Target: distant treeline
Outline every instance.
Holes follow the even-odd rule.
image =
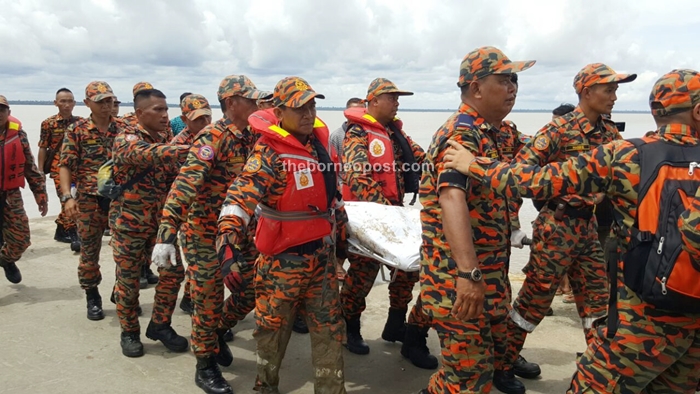
[[[16,100],[18,101],[9,101],[10,105],[53,105],[53,101]],[[410,109],[402,108],[400,112],[454,112],[454,109],[422,109],[416,108]],[[551,109],[515,109],[511,112],[522,113],[551,113]],[[327,111],[343,111],[345,107],[317,107],[318,110]],[[615,113],[648,113],[648,110],[616,110]],[[122,102],[121,107],[133,107],[133,102]],[[76,105],[80,106],[84,106],[83,101],[76,100]],[[167,104],[171,108],[177,108],[180,106],[173,104]],[[220,105],[211,105],[212,108],[220,108]]]

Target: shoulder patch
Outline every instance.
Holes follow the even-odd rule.
[[[469,128],[473,127],[474,119],[472,116],[465,114],[459,114],[457,117],[455,124],[455,127],[460,128]]]
[[[259,171],[262,166],[262,161],[259,153],[250,157],[248,160],[244,169],[246,172],[253,173]]]
[[[214,150],[212,146],[208,145],[203,145],[198,149],[197,154],[198,158],[205,161],[208,161],[214,158]]]
[[[534,147],[538,150],[543,150],[547,148],[549,146],[550,140],[547,136],[543,135],[540,135],[535,139],[534,143]]]

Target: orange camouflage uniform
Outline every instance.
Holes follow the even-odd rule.
[[[395,138],[391,138],[393,148],[396,172],[396,178],[398,193],[398,201],[389,201],[382,192],[382,188],[378,182],[372,178],[371,172],[363,171],[369,161],[369,145],[367,133],[361,125],[349,122],[343,143],[343,156],[342,161],[345,165],[344,179],[343,183],[348,186],[353,196],[360,201],[374,202],[386,205],[403,205],[405,187],[403,174],[400,170],[403,166],[402,150]],[[344,317],[348,320],[359,318],[366,307],[365,299],[371,290],[378,272],[381,268],[381,264],[375,260],[355,254],[349,254],[348,259],[350,263],[341,291],[341,301]],[[413,297],[412,291],[419,278],[417,272],[397,271],[392,267],[391,271],[395,278],[389,285],[390,308],[401,311],[405,314]],[[418,306],[412,309],[408,319],[409,323],[424,327],[430,324],[427,318]],[[425,153],[419,145],[412,141],[410,137],[401,131],[410,145],[417,163],[422,164],[425,158]],[[390,136],[395,132],[390,128],[385,128]]]
[[[561,219],[557,219],[555,210],[550,206],[543,207],[533,225],[533,242],[529,261],[525,269],[526,279],[513,305],[508,323],[508,349],[505,368],[509,368],[517,359],[524,344],[526,336],[541,322],[550,306],[563,275],[568,272],[578,311],[587,340],[591,340],[591,325],[593,320],[605,314],[608,298],[608,289],[603,252],[597,233],[597,222],[593,213],[594,204],[591,196],[583,197],[571,195],[559,197],[554,204],[563,203],[570,209],[588,213],[587,217],[576,217],[565,214]],[[621,138],[614,123],[602,117],[593,125],[587,118],[579,106],[573,111],[552,121],[541,129],[530,142],[523,147],[512,162],[542,166],[551,162],[560,162],[587,152],[595,147]]]
[[[77,196],[76,200],[79,212],[77,220],[78,232],[82,244],[78,269],[78,275],[81,288],[86,289],[97,287],[101,281],[99,258],[104,230],[108,228],[108,222],[107,201],[97,193],[97,174],[100,167],[106,162],[112,158],[112,150],[114,137],[127,126],[119,118],[111,118],[108,128],[101,132],[94,123],[91,116],[80,120],[69,127],[65,134],[60,156],[59,167],[68,167],[76,184]]]
[[[228,187],[242,170],[255,142],[256,137],[249,128],[239,131],[230,120],[223,118],[199,132],[194,140],[188,156],[170,190],[164,208],[158,231],[157,243],[174,243],[179,229],[181,233],[184,256],[188,263],[194,312],[192,318],[192,347],[196,356],[202,357],[216,354],[218,348],[216,330],[225,326],[231,327],[244,318],[254,307],[255,296],[253,286],[254,268],[253,264],[258,254],[253,242],[255,223],[254,219],[244,239],[243,255],[247,263],[240,266],[241,273],[247,284],[245,294],[232,295],[224,301],[224,287],[213,234],[217,232],[217,221]],[[175,139],[185,135],[184,140],[189,133],[184,129]]]
[[[60,185],[59,168],[60,154],[65,132],[69,126],[82,118],[75,116],[64,118],[59,114],[46,118],[41,124],[40,133],[39,148],[43,148],[47,150],[47,155],[46,160],[51,160],[51,170],[49,175],[54,182],[58,197],[60,198],[62,194]],[[56,220],[56,224],[61,225],[67,231],[71,231],[76,227],[76,223],[65,215],[63,211],[65,203],[61,201],[61,211]]]
[[[173,146],[167,143],[174,137],[168,130],[153,136],[139,125],[134,128],[127,128],[117,135],[114,142],[114,179],[117,184],[124,184],[133,178],[145,173],[143,177],[121,193],[119,197],[112,202],[110,220],[113,234],[111,244],[116,265],[116,283],[114,293],[120,325],[123,332],[141,332],[136,309],[139,305],[139,280],[143,264],[148,263],[155,243],[156,234],[165,196],[171,185],[168,179],[179,170],[180,163],[187,153],[187,146]],[[156,324],[169,324],[171,318],[181,283],[184,278],[184,268],[177,253],[177,265],[159,268],[159,280],[155,290],[155,296],[151,321]]]
[[[507,266],[510,255],[509,190],[496,192],[476,183],[465,183],[456,171],[444,168],[443,158],[448,139],[454,139],[480,155],[495,158],[501,157],[499,136],[500,130],[489,124],[470,105],[462,104],[457,112],[451,116],[435,134],[426,157],[435,167],[423,174],[420,191],[422,208],[421,217],[423,233],[420,298],[425,312],[431,317],[441,342],[443,366],[431,379],[428,388],[429,393],[460,392],[490,392],[494,370],[502,368],[506,345],[506,322],[510,297],[510,283],[508,279]],[[451,314],[455,293],[456,263],[450,257],[450,248],[447,242],[442,225],[442,209],[438,200],[440,189],[446,187],[456,187],[466,192],[475,249],[486,287],[483,317],[467,321],[456,320]],[[468,122],[461,121],[468,118]]]
[[[304,253],[287,252],[274,256],[260,254],[256,264],[255,280],[256,306],[255,312],[256,326],[254,336],[258,342],[258,358],[265,363],[258,362],[258,375],[265,387],[277,387],[279,380],[279,368],[290,336],[295,312],[305,315],[310,330],[312,345],[312,360],[316,373],[315,388],[325,386],[334,388],[333,392],[344,392],[343,360],[341,346],[344,328],[340,306],[337,275],[332,256],[333,248],[324,243],[318,249]],[[277,206],[286,189],[287,175],[283,161],[269,145],[258,141],[245,167],[229,188],[224,207],[235,206],[240,208],[252,218],[259,202],[273,208]],[[248,240],[249,229],[241,217],[223,212],[219,220],[219,244],[244,245]],[[343,208],[335,213],[339,232],[344,232],[347,218]],[[305,146],[314,157],[318,157],[312,143],[313,134]],[[269,338],[270,333],[274,333],[274,339]],[[342,387],[342,391],[334,390]]]

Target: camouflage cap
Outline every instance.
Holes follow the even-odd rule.
[[[500,50],[494,47],[487,46],[478,48],[474,50],[465,56],[460,66],[460,73],[459,80],[457,84],[460,87],[492,74],[511,74],[527,70],[535,64],[536,60],[522,61],[512,61]]]
[[[586,66],[575,76],[573,85],[577,94],[581,93],[584,88],[599,84],[614,83],[612,82],[622,83],[633,82],[636,78],[638,74],[617,74],[613,69],[602,63],[594,63]]]
[[[183,99],[180,105],[182,113],[185,116],[190,120],[194,120],[201,116],[207,115],[210,116],[212,115],[212,111],[207,99],[203,96],[198,94],[190,94]]]
[[[112,97],[116,97],[113,92],[109,84],[103,81],[93,81],[86,86],[85,93],[86,98],[94,102],[98,102],[106,98]]]
[[[325,96],[314,91],[307,81],[299,77],[291,76],[283,79],[276,84],[273,95],[273,104],[276,108],[282,105],[292,108],[299,108],[314,98],[325,99]]]
[[[693,108],[695,105],[700,104],[700,72],[688,69],[675,69],[661,77],[655,84],[649,97],[649,101],[652,114],[656,116],[667,116],[676,114]]]
[[[258,90],[254,83],[245,75],[229,75],[221,81],[217,94],[218,100],[221,101],[227,97],[236,96],[240,96],[245,98],[257,100],[265,95],[265,92]]]
[[[263,94],[263,96],[258,99],[257,102],[258,104],[266,102],[272,102],[273,98],[273,94],[272,92],[264,91]]]
[[[385,78],[375,78],[370,84],[368,88],[366,99],[368,102],[377,97],[383,94],[390,93],[394,93],[400,96],[406,96],[413,95],[413,92],[407,91],[399,90],[394,83],[389,80]]]
[[[0,105],[5,106],[9,108],[10,106],[8,101],[4,95],[0,95]]]
[[[154,89],[154,87],[151,83],[147,82],[138,82],[138,83],[134,85],[132,91],[134,97],[137,93],[143,90],[147,90]]]

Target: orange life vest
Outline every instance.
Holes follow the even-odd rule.
[[[328,165],[334,166],[330,156],[329,129],[320,119],[316,119],[314,126],[314,136],[326,150],[327,156],[319,155],[319,160],[315,159],[295,137],[276,124],[276,118],[270,118],[268,110],[256,111],[249,119],[251,127],[261,134],[260,141],[270,146],[282,159],[287,170],[286,187],[282,197],[274,208],[260,203],[256,212],[259,216],[255,239],[255,244],[260,253],[267,255],[277,255],[293,247],[330,237],[334,235],[336,199],[328,196],[335,196],[337,181],[335,176],[329,185],[322,170]],[[329,193],[328,187],[334,188]]]
[[[376,182],[380,184],[382,188],[382,193],[385,198],[395,203],[399,203],[399,193],[395,168],[395,159],[392,141],[387,130],[375,118],[368,114],[365,108],[356,108],[345,109],[344,114],[348,121],[348,128],[353,124],[358,124],[366,131],[368,140],[368,158],[371,169],[371,178]],[[343,187],[343,199],[346,201],[355,201],[359,199],[352,192],[349,186],[344,184]],[[397,120],[396,122],[399,130],[402,130],[402,122]]]
[[[21,127],[21,123],[14,118],[10,118],[7,125],[5,139],[3,147],[1,151],[2,157],[0,161],[2,166],[0,170],[2,173],[2,191],[7,191],[19,188],[25,186],[25,180],[24,167],[26,160],[18,132]]]

